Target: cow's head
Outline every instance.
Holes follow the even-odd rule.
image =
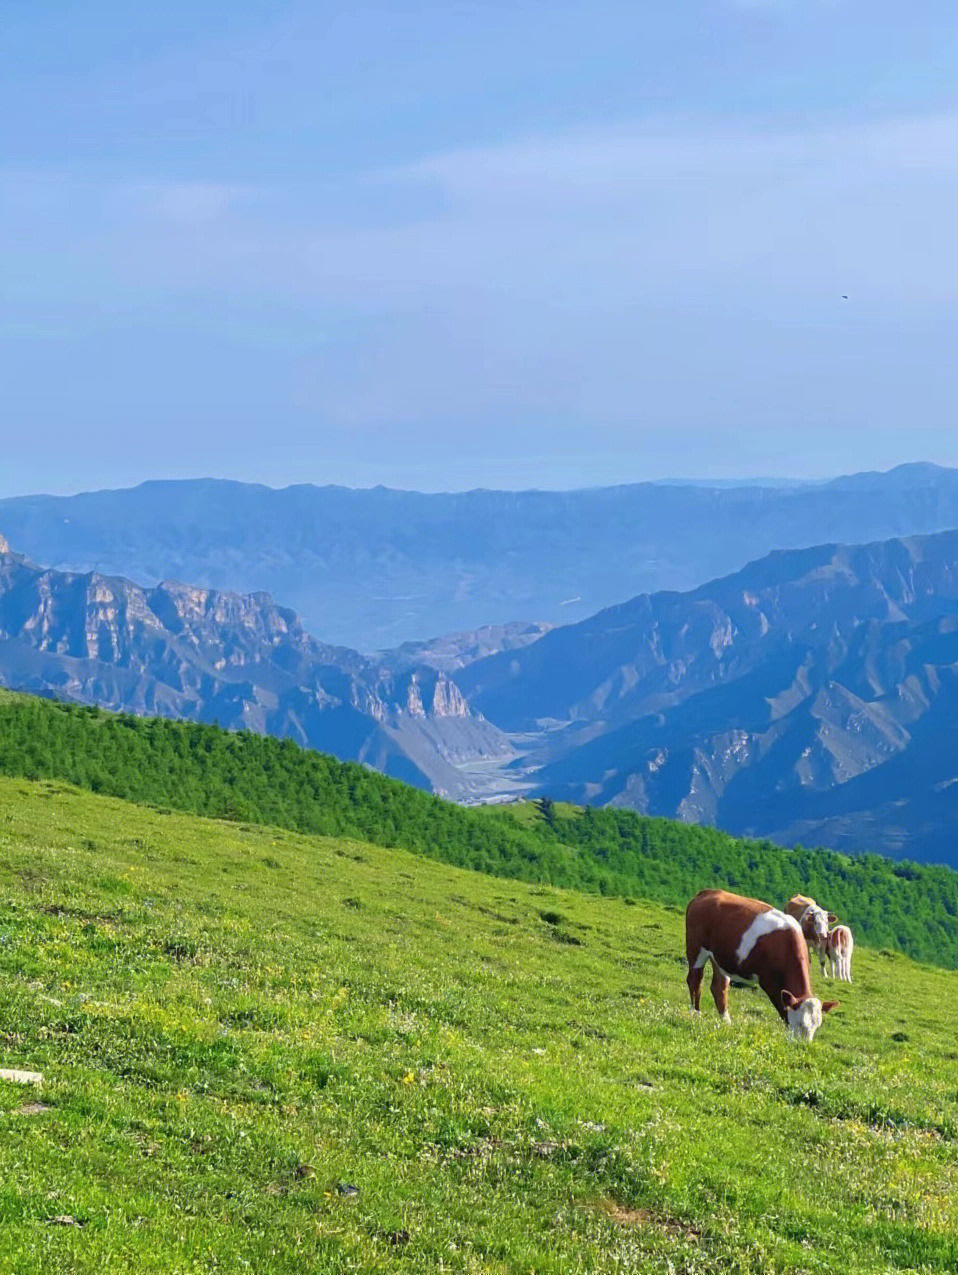
[[[822,908],[812,905],[807,908],[802,920],[802,927],[805,937],[812,943],[824,943],[828,938],[829,915]]]
[[[782,1003],[786,1012],[789,1032],[793,1038],[811,1041],[821,1024],[824,1016],[838,1005],[839,1001],[827,1001],[823,1003],[816,997],[797,998],[787,990],[783,990],[781,994]]]

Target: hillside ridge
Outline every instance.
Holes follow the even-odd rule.
[[[141,719],[0,692],[0,774],[67,780],[89,790],[194,813],[324,835],[353,837],[499,876],[572,887],[620,897],[639,896],[678,906],[704,886],[717,884],[784,903],[796,891],[824,899],[874,945],[897,948],[925,960],[958,968],[958,875],[947,868],[893,863],[873,855],[850,858],[830,852],[782,849],[767,841],[741,841],[712,829],[640,816],[628,811],[524,805],[494,808],[463,808],[358,766],[298,748],[291,741],[160,719]]]
[[[145,588],[111,576],[40,568],[18,553],[0,552],[0,681],[17,688],[144,714],[156,713],[270,733],[362,763],[464,803],[524,795],[627,808],[790,844],[811,842],[853,853],[868,851],[958,867],[952,828],[958,805],[958,530],[854,545],[828,543],[772,553],[691,591],[641,594],[573,624],[512,623],[456,633],[369,656],[320,642],[309,634],[297,614],[263,593],[241,595],[170,582]]]
[[[947,785],[958,776],[958,739],[952,726],[958,707],[958,531],[860,545],[829,544],[777,552],[691,592],[641,595],[571,626],[553,629],[531,647],[478,661],[457,674],[468,701],[498,725],[525,734],[524,766],[534,791],[573,801],[619,805],[791,843],[808,839],[851,851],[867,849],[958,865],[951,829],[955,808]]]

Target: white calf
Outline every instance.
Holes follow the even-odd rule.
[[[830,968],[831,976],[851,984],[851,961],[854,945],[852,934],[848,926],[838,924],[828,935],[820,957],[823,976],[828,977],[826,962]]]

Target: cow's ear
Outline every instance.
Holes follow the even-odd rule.
[[[837,923],[838,919],[836,915],[830,912],[827,915],[827,920],[829,924],[833,925]]]
[[[822,1011],[823,1015],[828,1013],[837,1007],[841,1003],[838,1001],[827,1001],[822,1003]]]
[[[781,999],[783,1006],[787,1009],[795,1009],[799,1002],[798,999],[791,992],[784,988],[781,993]]]

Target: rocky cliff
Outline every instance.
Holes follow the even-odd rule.
[[[0,682],[7,686],[138,713],[157,713],[289,736],[344,758],[361,760],[410,781],[455,796],[470,796],[470,781],[457,770],[459,763],[507,753],[508,743],[494,727],[470,711],[456,683],[428,665],[407,665],[398,671],[346,648],[323,645],[306,631],[295,612],[277,605],[267,593],[239,594],[169,582],[150,588],[97,572],[75,573],[43,569],[17,553],[0,541]]]
[[[110,575],[45,570],[6,549],[0,550],[0,681],[11,687],[137,712],[193,718],[284,736],[464,800],[529,792],[711,823],[735,832],[957,863],[954,839],[958,792],[958,531],[857,546],[828,545],[774,554],[693,591],[644,594],[567,627],[502,626],[406,646],[373,658],[316,641],[297,617],[264,593],[243,595],[170,583],[144,588]]]

